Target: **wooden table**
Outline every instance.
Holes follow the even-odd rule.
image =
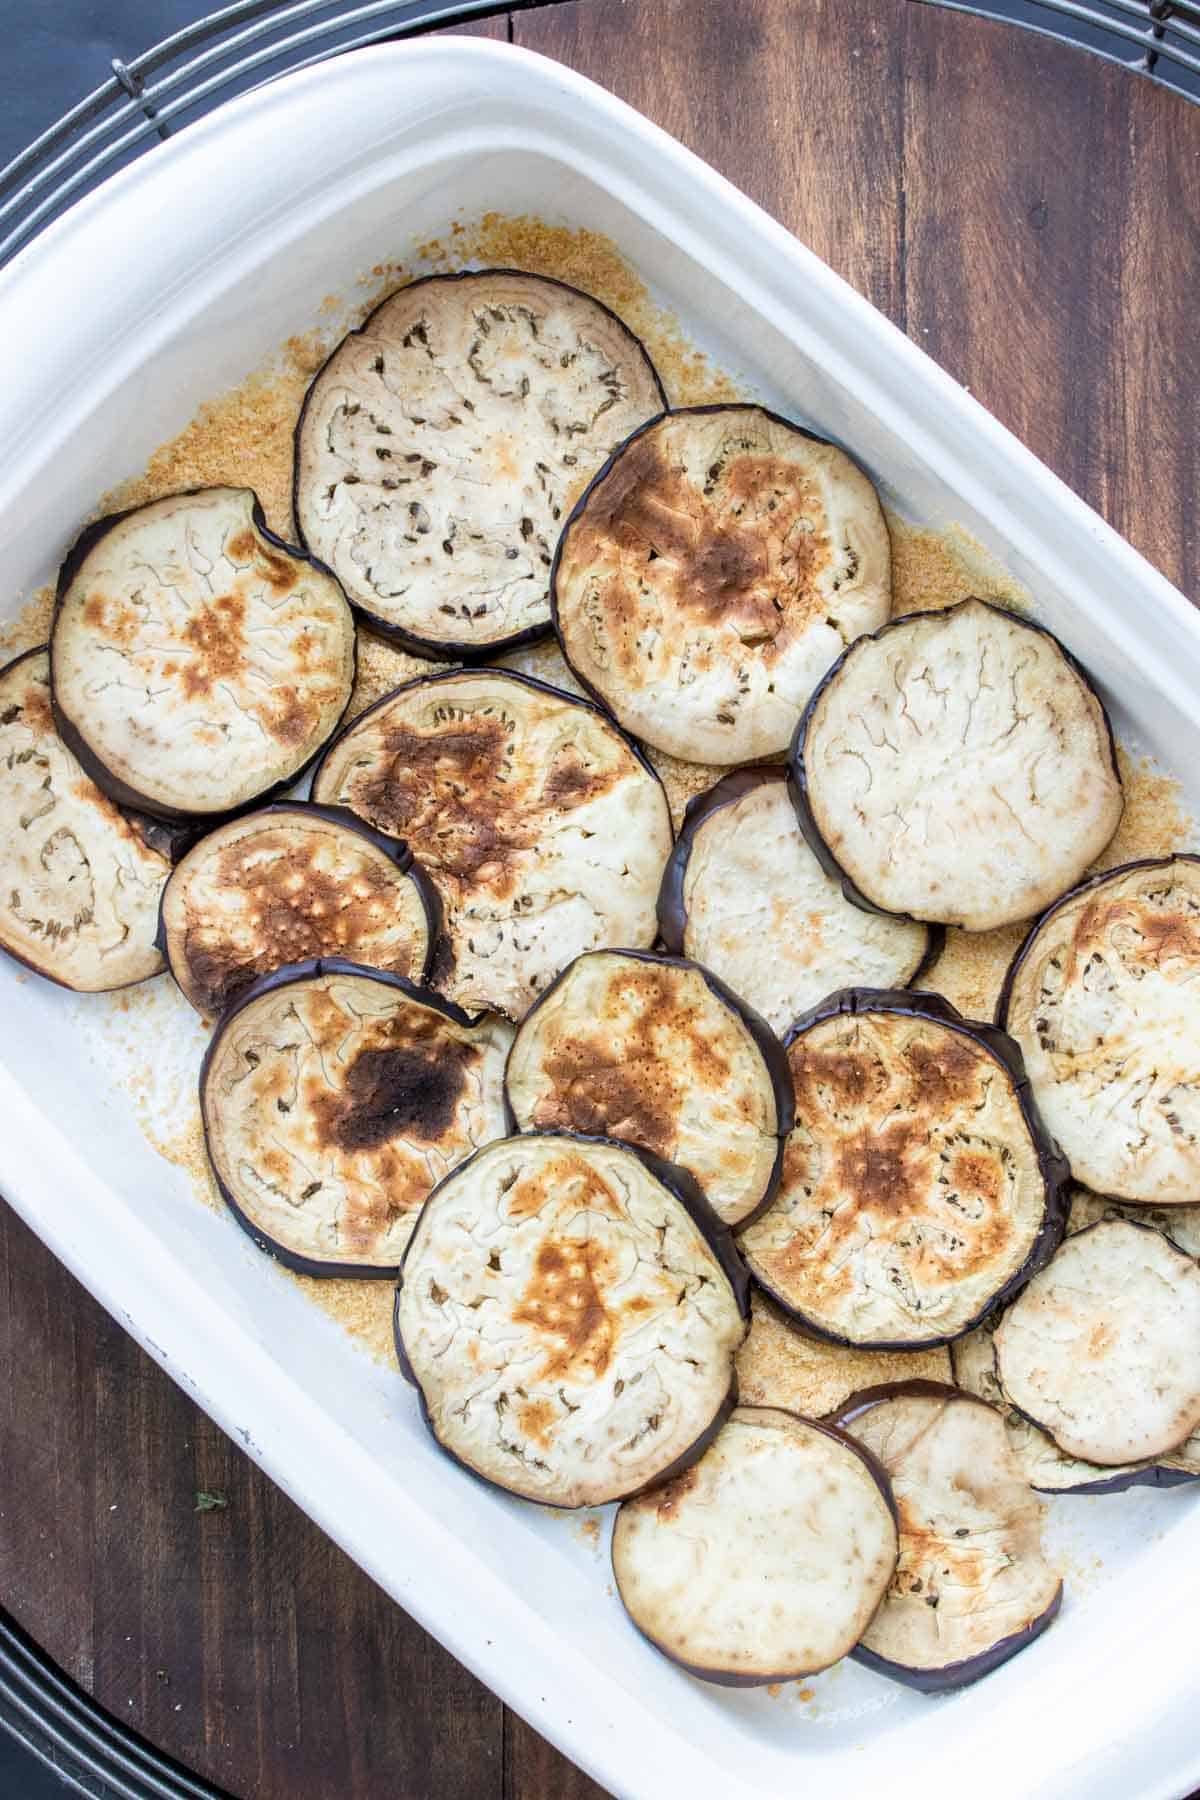
[[[786,224],[903,327],[1187,593],[1200,593],[1200,343],[1194,307],[1200,252],[1200,110],[1128,72],[1022,32],[902,0],[569,0],[473,28],[549,54],[609,87],[693,147]],[[580,1800],[600,1793],[375,1588],[138,1349],[12,1215],[0,1210],[0,1597],[56,1661],[119,1717],[233,1794],[257,1800]],[[225,1494],[226,1508],[197,1513],[196,1492]]]

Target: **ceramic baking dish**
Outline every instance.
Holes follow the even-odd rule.
[[[922,523],[960,523],[1035,594],[1040,616],[1086,660],[1111,699],[1120,731],[1200,791],[1200,619],[1187,602],[938,368],[796,241],[688,152],[602,91],[545,60],[501,46],[465,40],[377,48],[298,74],[235,101],[127,169],[47,231],[0,278],[0,525],[5,609],[46,578],[96,498],[288,337],[313,326],[327,292],[444,227],[455,213],[530,212],[607,232],[689,331],[761,398],[851,446],[899,510]],[[890,1799],[1179,1796],[1200,1781],[1196,1637],[1200,1606],[1200,1509],[1186,1492],[1058,1501],[1050,1530],[1068,1571],[1068,1601],[1054,1630],[994,1676],[956,1697],[930,1702],[849,1664],[810,1684],[813,1700],[709,1689],[663,1663],[630,1630],[611,1591],[606,1559],[575,1521],[488,1492],[434,1453],[398,1374],[366,1357],[147,1144],[123,1086],[139,1052],[186,1097],[200,1038],[164,981],[136,1015],[60,992],[5,963],[0,969],[0,1187],[48,1244],[149,1351],[373,1577],[508,1701],[615,1793],[665,1800],[888,1792]]]

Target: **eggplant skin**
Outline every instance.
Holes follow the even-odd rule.
[[[945,610],[902,614],[851,644],[828,670],[814,691],[797,726],[787,755],[793,799],[801,831],[827,874],[840,883],[846,898],[866,911],[984,930],[1034,917],[1060,889],[1071,884],[1111,841],[1122,816],[1123,796],[1111,720],[1086,669],[1046,627],[987,600],[970,597]],[[936,902],[930,887],[925,904],[901,903],[896,894],[869,893],[862,872],[852,873],[848,849],[835,850],[829,840],[833,830],[822,826],[812,784],[813,739],[833,690],[847,677],[853,661],[878,644],[903,643],[905,634],[925,626],[954,630],[955,622],[967,618],[968,608],[1034,634],[1061,661],[1080,716],[1068,734],[1080,781],[1094,790],[1087,795],[1091,822],[1068,858],[1057,871],[1044,866],[1048,851],[1064,848],[1061,815],[1081,819],[1082,802],[1060,812],[1059,829],[1044,833],[1040,862],[1031,859],[1023,889],[1002,902],[995,869],[1017,867],[1015,850],[1004,862],[995,855],[1003,837],[1001,824],[988,820],[985,835],[982,824],[971,870],[978,889],[973,900],[963,890],[956,899],[951,871],[941,871],[928,851],[907,863],[923,874],[938,873]],[[1086,756],[1080,746],[1084,719],[1093,733],[1095,756]],[[946,811],[948,824],[958,825],[962,796],[950,796]],[[993,854],[994,870],[978,866],[987,854]],[[952,843],[956,853],[962,855],[961,833]],[[999,795],[1000,809],[1016,813]],[[887,786],[889,800],[900,797]]]
[[[1033,925],[1009,967],[997,1005],[996,1020],[1020,1042],[1042,1109],[1071,1161],[1074,1178],[1100,1196],[1130,1204],[1166,1207],[1191,1204],[1200,1190],[1200,1102],[1194,1072],[1200,1049],[1200,1014],[1195,1001],[1195,972],[1200,966],[1200,856],[1182,855],[1133,861],[1091,877],[1060,897]]]
[[[1043,1613],[1021,1630],[1001,1639],[988,1651],[935,1670],[914,1669],[881,1656],[860,1644],[850,1653],[853,1660],[874,1672],[926,1694],[946,1693],[970,1684],[982,1678],[1026,1648],[1048,1629],[1060,1613],[1064,1589],[1061,1582]]]
[[[740,1237],[754,1281],[800,1329],[828,1342],[882,1352],[932,1349],[965,1334],[1021,1289],[1051,1259],[1065,1232],[1069,1169],[1038,1115],[1017,1046],[990,1023],[965,1020],[943,996],[904,990],[845,989],[805,1013],[785,1038],[795,1079],[810,1080],[807,1060],[797,1050],[832,1020],[857,1017],[910,1020],[937,1028],[920,1046],[919,1063],[903,1044],[909,1087],[929,1114],[924,1124],[904,1125],[892,1084],[896,1078],[887,1065],[890,1044],[868,1045],[860,1052],[821,1049],[810,1078],[845,1110],[857,1108],[864,1122],[857,1133],[809,1123],[820,1114],[816,1098],[797,1095],[797,1126],[785,1155],[783,1182],[773,1204]],[[1016,1267],[978,1221],[963,1213],[955,1230],[978,1229],[977,1301],[970,1315],[943,1317],[944,1329],[910,1336],[853,1335],[833,1323],[840,1300],[854,1307],[854,1271],[844,1262],[826,1280],[817,1261],[807,1275],[796,1253],[806,1242],[805,1206],[816,1216],[835,1193],[854,1193],[857,1207],[876,1208],[881,1234],[870,1234],[858,1251],[883,1258],[902,1218],[896,1207],[896,1185],[909,1182],[914,1205],[933,1205],[923,1197],[931,1175],[921,1156],[932,1156],[933,1133],[946,1132],[947,1156],[964,1137],[970,1139],[957,1180],[976,1185],[981,1201],[996,1176],[992,1209],[998,1219],[1005,1169],[1014,1183],[1013,1201],[1024,1213],[1040,1203],[1040,1218]],[[991,1064],[998,1064],[1009,1084],[994,1128],[976,1123],[978,1090]],[[885,1304],[902,1317],[903,1280],[887,1276],[885,1262],[881,1285],[866,1283],[876,1314]],[[885,1142],[870,1110],[876,1104],[894,1118]],[[943,1286],[945,1297],[962,1311],[962,1277]],[[994,1144],[991,1132],[1019,1130],[1019,1143]],[[994,1289],[982,1281],[988,1258],[996,1264]],[[814,1178],[808,1165],[820,1146],[823,1171]],[[970,1239],[950,1245],[950,1253],[970,1252]],[[937,1048],[941,1030],[953,1034],[943,1052]],[[823,1224],[811,1247],[825,1243],[829,1228]],[[873,1098],[868,1084],[874,1079],[885,1084]],[[954,1236],[934,1215],[937,1234]],[[895,1253],[904,1263],[905,1243],[898,1239]],[[954,1047],[956,1038],[968,1041],[971,1051]],[[834,1183],[823,1200],[817,1188]],[[1030,1232],[1032,1215],[1018,1228]]]
[[[198,487],[96,520],[79,535],[59,570],[50,648],[53,709],[59,733],[92,780],[120,806],[170,824],[213,823],[277,798],[300,778],[334,731],[351,698],[357,652],[352,616],[339,584],[326,566],[270,531],[257,496],[249,489]],[[120,568],[136,526],[146,533],[182,531],[187,568],[167,568],[196,599],[184,619],[162,624],[161,641],[140,642],[143,621],[122,591],[77,593],[77,588],[102,580],[117,591],[134,579]],[[155,715],[140,719],[135,733],[126,713],[107,719],[95,696],[73,691],[90,680],[99,648],[132,664],[135,676],[156,687]],[[221,557],[228,566],[227,591],[209,602],[208,573]],[[274,630],[278,638],[272,657],[255,640]],[[156,562],[175,554],[169,542],[153,550]],[[227,530],[214,522],[223,508],[231,515]],[[192,516],[181,528],[172,522],[172,511]]]
[[[785,1051],[764,1020],[712,973],[689,959],[628,950],[586,952],[562,971],[534,1002],[515,1036],[505,1076],[505,1101],[512,1129],[555,1129],[602,1134],[637,1145],[691,1171],[718,1216],[735,1231],[748,1223],[769,1205],[781,1173],[785,1139],[793,1124],[793,1092]],[[703,1122],[694,1119],[697,1095],[708,1091]],[[768,1161],[764,1137],[775,1141]]]

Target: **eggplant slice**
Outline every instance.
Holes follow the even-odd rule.
[[[699,1456],[734,1404],[734,1354],[746,1331],[748,1287],[736,1253],[690,1177],[626,1146],[598,1139],[529,1135],[490,1145],[449,1176],[430,1196],[403,1262],[396,1311],[397,1351],[421,1393],[427,1423],[443,1449],[483,1478],[525,1498],[560,1507],[584,1507],[627,1496],[681,1469]]]
[[[978,1679],[1026,1647],[1050,1625],[1061,1604],[1062,1582],[1042,1554],[1041,1527],[1044,1509],[1016,1468],[1001,1416],[990,1406],[953,1388],[917,1380],[871,1390],[848,1403],[835,1421],[876,1457],[889,1476],[899,1513],[899,1562],[889,1591],[853,1656],[872,1669],[926,1692],[948,1690]]]
[[[348,806],[375,829],[404,839],[437,886],[445,911],[446,949],[434,982],[468,1010],[491,1008],[518,1019],[558,971],[585,950],[611,945],[650,946],[656,934],[655,897],[672,841],[669,808],[661,782],[632,742],[596,707],[515,673],[482,668],[421,678],[387,696],[344,731],[325,754],[314,781],[315,800]]]
[[[1156,1458],[1178,1450],[1200,1425],[1200,1266],[1154,1229],[1122,1220],[1104,1220],[1068,1237],[1049,1264],[1004,1315],[995,1332],[996,1369],[1004,1394],[1024,1415],[1043,1428],[1068,1455],[1104,1466]]]
[[[796,1123],[787,1147],[781,1186],[771,1206],[739,1238],[752,1275],[802,1327],[832,1341],[889,1350],[924,1348],[948,1342],[976,1324],[997,1301],[1014,1292],[1050,1257],[1063,1232],[1066,1171],[1032,1107],[1016,1047],[992,1026],[965,1021],[949,1003],[933,995],[846,989],[807,1015],[786,1039],[795,1092]]]
[[[336,959],[310,961],[266,976],[252,986],[222,1020],[205,1057],[199,1086],[206,1146],[218,1187],[240,1223],[261,1247],[294,1270],[317,1276],[395,1276],[427,1193],[474,1150],[504,1134],[503,1069],[512,1029],[493,1015],[472,1020],[448,1003],[398,977]]]
[[[686,761],[725,765],[784,751],[807,701],[831,661],[854,639],[887,620],[891,595],[891,544],[882,509],[869,479],[845,452],[758,406],[738,404],[679,409],[650,422],[627,439],[588,489],[567,522],[556,555],[550,591],[554,620],[564,654],[578,678],[645,742]]]
[[[1139,1204],[1166,1206],[1196,1202],[1200,1187],[1200,857],[1178,856],[1128,864],[1092,879],[1062,898],[1034,927],[1012,963],[998,1007],[997,1019],[1020,1042],[1040,1108],[1067,1155],[1076,1179],[1098,1193]]]
[[[777,1407],[809,1417],[820,1417],[836,1412],[855,1392],[906,1377],[923,1378],[947,1383],[952,1379],[950,1353],[944,1346],[925,1351],[885,1352],[861,1350],[828,1343],[805,1334],[759,1289],[751,1294],[751,1328],[737,1355],[736,1363],[740,1404]]]
[[[91,781],[60,737],[52,715],[48,653],[44,646],[19,656],[0,671],[0,948],[36,972],[70,989],[92,992],[126,987],[161,972],[164,963],[155,941],[159,901],[171,864]]]
[[[83,531],[61,569],[51,645],[53,700],[60,733],[94,780],[116,801],[168,820],[225,814],[288,787],[331,735],[351,696],[355,664],[354,619],[333,576],[268,532],[258,500],[248,488],[211,488],[178,494],[102,520]]]
[[[549,631],[548,579],[554,546],[572,498],[631,429],[666,404],[660,382],[642,345],[614,314],[589,296],[560,282],[511,270],[489,270],[421,279],[390,297],[334,351],[310,387],[296,432],[294,511],[302,541],[332,569],[369,625],[419,654],[454,659],[494,654]]]
[[[659,901],[660,932],[669,950],[695,958],[723,979],[780,1033],[830,992],[850,985],[897,989],[913,982],[939,951],[943,935],[925,924],[866,912],[846,899],[839,883],[826,873],[801,834],[783,768],[736,771],[690,802],[663,880]]]
[[[889,1484],[877,1461],[843,1433],[776,1408],[739,1405],[699,1461],[672,1481],[620,1506],[612,1537],[612,1564],[620,1597],[634,1625],[656,1648],[697,1676],[728,1686],[753,1686],[816,1674],[853,1650],[894,1578],[898,1551],[896,1519]]]
[[[1050,633],[1030,621],[977,598],[946,610],[908,614],[852,646],[826,676],[801,721],[790,755],[800,824],[818,857],[858,903],[888,913],[983,930],[1031,918],[1080,876],[1109,843],[1122,816],[1123,796],[1108,716],[1083,670]]]
[[[767,1026],[719,981],[692,962],[621,950],[591,952],[577,959],[536,1000],[517,1032],[505,1077],[507,1100],[517,1129],[605,1135],[640,1147],[683,1167],[695,1178],[718,1217],[731,1228],[743,1224],[768,1204],[781,1171],[784,1142],[793,1120],[791,1078],[784,1050]]]
[[[1070,1208],[1067,1229],[1071,1234],[1103,1219],[1121,1218],[1150,1226],[1161,1232],[1189,1256],[1200,1259],[1200,1204],[1181,1204],[1157,1207],[1119,1202],[1097,1195],[1082,1187],[1076,1186],[1070,1190]]]
[[[192,848],[175,868],[162,897],[161,939],[172,973],[187,999],[202,1015],[217,1016],[262,974],[316,957],[331,956],[374,967],[421,984],[425,979],[437,942],[440,910],[435,890],[403,844],[372,831],[347,809],[280,802],[216,828]]]

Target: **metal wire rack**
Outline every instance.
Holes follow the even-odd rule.
[[[113,59],[112,75],[0,171],[0,266],[73,201],[156,142],[236,94],[349,50],[468,19],[516,14],[545,0],[360,0],[235,0],[128,60]],[[921,0],[925,3],[1002,20],[1077,44],[1200,101],[1200,0]]]

